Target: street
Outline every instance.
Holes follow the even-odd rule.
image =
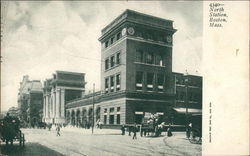
[[[18,156],[20,155],[37,156],[43,155],[56,156],[62,155],[71,156],[97,156],[102,155],[107,156],[140,156],[144,155],[151,156],[178,156],[182,155],[189,156],[201,155],[201,145],[197,144],[192,144],[187,140],[185,138],[185,132],[174,132],[172,137],[167,137],[165,133],[160,137],[140,137],[139,133],[137,133],[137,139],[133,141],[132,136],[128,136],[127,132],[123,137],[120,130],[96,129],[94,130],[94,134],[91,134],[91,129],[63,128],[61,130],[61,136],[56,136],[56,132],[54,128],[50,131],[43,129],[22,129],[22,131],[25,135],[26,141],[26,145],[23,149],[21,148],[18,150],[14,150],[10,153],[4,152],[4,149],[2,154],[6,154]],[[4,145],[1,145],[1,149],[3,149]]]

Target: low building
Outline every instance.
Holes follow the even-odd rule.
[[[175,81],[175,100],[173,110],[173,117],[174,121],[171,121],[175,124],[185,125],[186,121],[186,115],[202,114],[202,78],[201,76],[182,74],[184,73],[178,73],[174,72],[173,74]]]

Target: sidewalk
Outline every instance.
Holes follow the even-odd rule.
[[[68,127],[63,127],[62,126],[61,131],[68,132],[84,133],[85,134],[92,134],[92,128],[88,129],[82,128],[73,127],[67,126]],[[121,130],[115,129],[104,129],[94,128],[94,134],[115,134],[113,135],[117,134],[121,134]]]

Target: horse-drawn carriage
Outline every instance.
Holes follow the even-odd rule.
[[[159,115],[155,114],[154,115],[152,114],[148,114],[150,115],[145,115],[143,119],[142,120],[141,129],[140,127],[141,136],[147,136],[145,135],[151,133],[151,135],[155,136],[157,136],[155,137],[160,136],[161,132],[163,128],[163,125],[160,123],[162,123],[162,119]]]
[[[193,143],[200,144],[202,140],[202,115],[200,114],[194,114],[190,116],[190,124],[188,126],[189,130],[189,134],[188,137],[190,142]]]
[[[12,146],[14,141],[19,141],[19,145],[22,146],[24,146],[25,142],[24,134],[21,132],[20,127],[20,123],[19,119],[15,117],[11,117],[7,115],[5,118],[0,120],[0,139],[8,145],[9,143],[10,142]]]

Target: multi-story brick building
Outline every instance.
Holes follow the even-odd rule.
[[[44,94],[43,113],[43,121],[47,123],[58,123],[62,124],[66,122],[65,117],[65,103],[73,99],[81,98],[85,91],[85,74],[83,73],[70,72],[62,71],[56,71],[56,73],[54,73],[52,78],[45,81],[44,82],[44,86],[43,90]]]
[[[37,125],[38,125],[38,123],[42,121],[42,110],[43,106],[42,105],[43,101],[42,82],[41,84],[40,80],[34,80],[30,81],[28,75],[25,75],[23,78],[22,82],[20,82],[20,86],[18,96],[18,104],[19,116],[22,121],[26,123],[30,126],[33,127]]]
[[[176,124],[181,124],[181,125],[185,124],[187,112],[189,115],[194,114],[201,114],[202,112],[202,77],[200,76],[191,75],[180,73],[173,72],[173,74],[175,81],[175,100],[173,110],[174,111],[173,116],[174,120],[172,122]]]
[[[173,35],[176,31],[173,27],[173,21],[160,18],[140,13],[130,10],[126,10],[102,30],[102,34],[99,40],[102,44],[101,55],[102,60],[101,67],[101,90],[95,98],[99,99],[95,101],[94,114],[95,121],[100,120],[105,124],[114,125],[140,123],[145,113],[156,113],[168,116],[173,106],[175,98],[174,89],[174,78],[172,75],[172,49],[173,43],[172,41]],[[68,120],[72,123],[79,122],[86,118],[89,123],[93,118],[93,110],[91,94],[89,97],[84,97],[81,99],[70,101],[66,104]]]

